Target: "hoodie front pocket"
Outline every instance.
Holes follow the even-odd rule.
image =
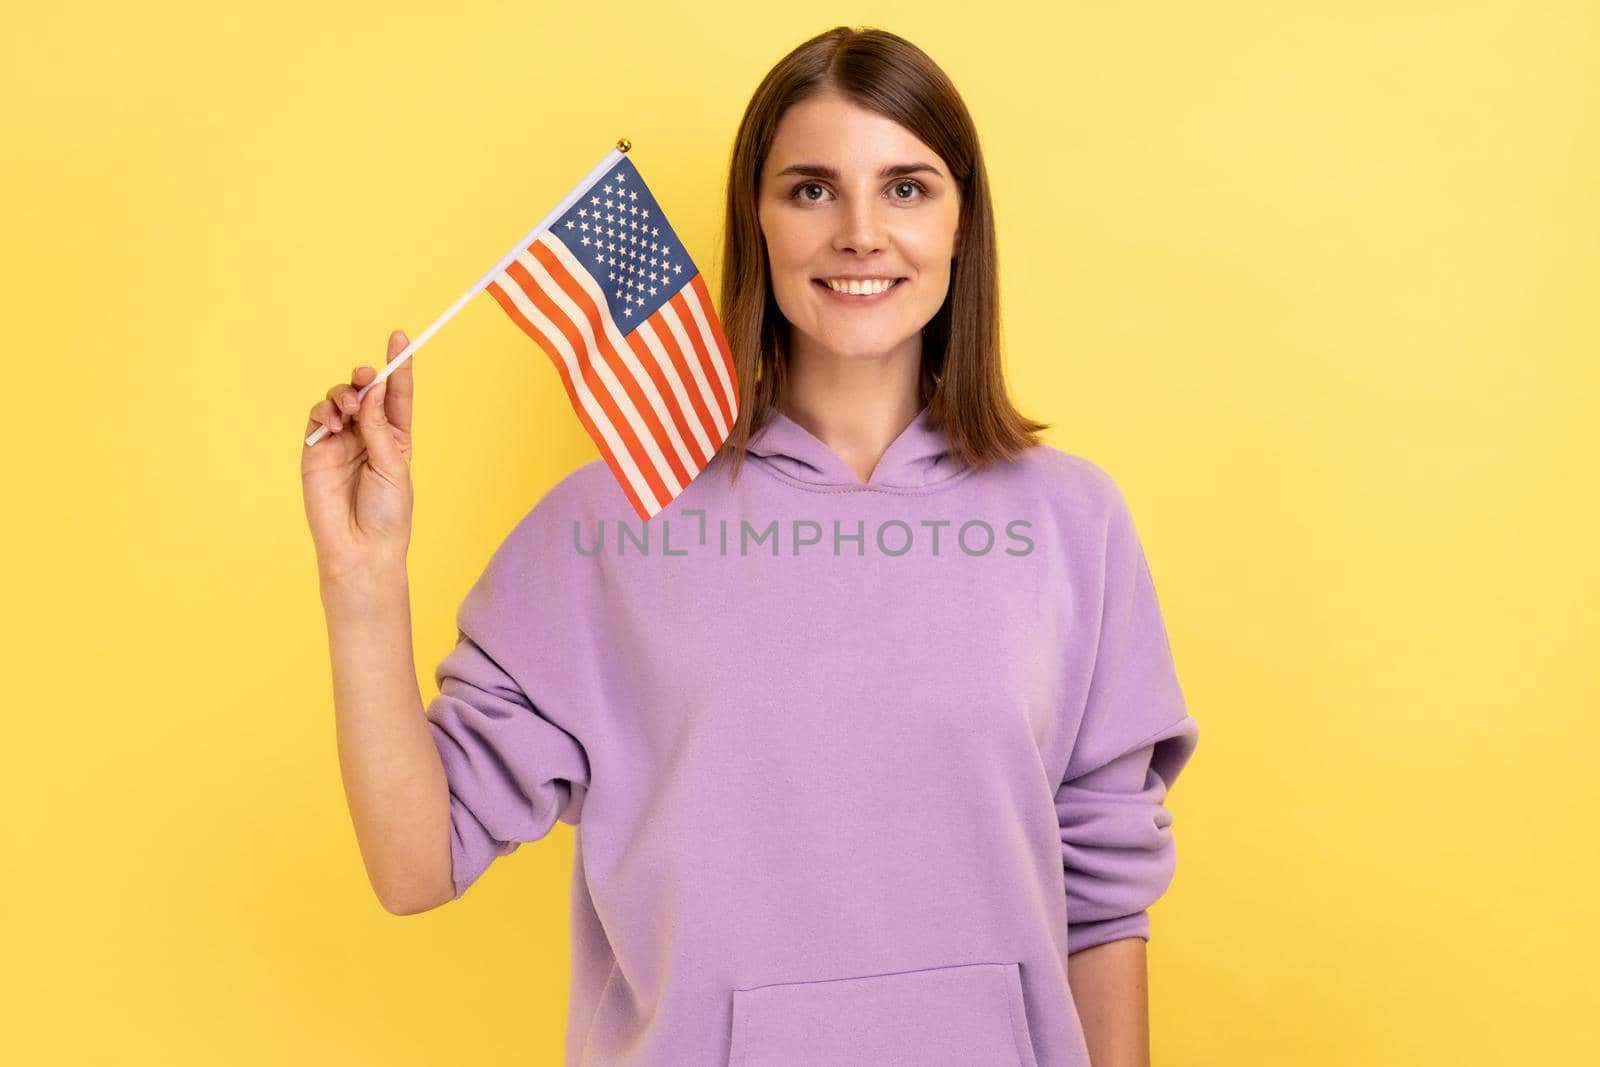
[[[734,990],[730,1067],[788,1067],[800,1063],[838,1067],[869,1064],[878,1067],[1037,1067],[1025,1014],[1018,963],[981,963],[835,979],[767,985]]]

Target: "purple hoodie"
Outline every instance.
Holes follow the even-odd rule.
[[[777,410],[752,440],[736,486],[720,457],[648,524],[637,519],[603,460],[588,462],[555,485],[504,539],[458,611],[459,642],[439,665],[427,717],[450,784],[453,879],[458,898],[496,858],[549,833],[557,818],[576,827],[571,890],[572,972],[566,1065],[987,1065],[1087,1067],[1089,1059],[1067,978],[1067,954],[1113,939],[1150,936],[1148,911],[1174,877],[1175,849],[1165,796],[1199,739],[1180,689],[1149,568],[1123,493],[1100,466],[1047,445],[981,471],[955,457],[925,407],[892,443],[865,484],[820,440]]]

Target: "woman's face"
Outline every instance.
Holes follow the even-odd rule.
[[[758,213],[768,253],[776,302],[791,327],[796,350],[821,350],[838,358],[865,358],[910,353],[920,357],[920,331],[946,301],[955,247],[961,193],[944,161],[908,130],[883,116],[830,93],[792,106],[783,116],[762,169]],[[835,292],[826,282],[851,277],[894,282],[887,292],[863,295]]]

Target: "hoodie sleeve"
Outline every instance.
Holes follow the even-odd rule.
[[[1068,911],[1068,954],[1124,937],[1150,938],[1149,908],[1167,889],[1175,873],[1176,853],[1166,795],[1198,744],[1198,726],[1188,713],[1179,684],[1151,573],[1124,496],[1115,488],[1107,528],[1101,621],[1087,696],[1072,754],[1055,796],[1061,839]]]
[[[458,899],[496,859],[546,835],[558,819],[576,826],[589,782],[589,759],[572,722],[576,691],[552,680],[560,676],[550,671],[523,671],[523,663],[560,657],[566,650],[552,646],[543,619],[554,605],[538,601],[550,584],[534,557],[544,546],[530,543],[526,524],[503,542],[457,612],[457,642],[435,670],[438,693],[427,705],[426,715],[449,785],[452,877]],[[539,702],[513,672],[538,679],[532,686]]]

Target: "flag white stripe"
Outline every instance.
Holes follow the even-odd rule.
[[[658,443],[610,366],[600,353],[599,343],[586,315],[536,258],[525,250],[518,258],[547,297],[556,304],[573,328],[582,336],[586,348],[593,356],[589,363],[601,378],[612,401],[616,405],[644,448],[657,475],[674,496],[682,491],[683,487],[660,450]],[[602,302],[599,312],[602,323],[608,317]],[[579,284],[589,275],[579,266]]]
[[[702,420],[693,406],[679,373],[657,332],[656,328],[647,318],[635,331],[642,339],[666,374],[688,422],[705,454],[710,456],[717,449],[708,437]],[[707,397],[708,407],[715,407],[715,398]],[[692,352],[685,355],[686,362],[692,360]]]
[[[721,438],[726,439],[728,429],[724,426],[720,406],[716,398],[713,388],[705,378],[697,353],[688,335],[686,326],[671,303],[662,306],[660,310],[662,320],[673,334],[696,380],[698,391],[707,399],[707,406]]]
[[[688,304],[697,322],[701,336],[705,339],[708,353],[722,385],[723,393],[729,400],[731,407],[735,392],[727,373],[726,361],[714,333],[707,320],[714,312],[704,306],[695,287],[686,285],[684,292]],[[715,409],[720,411],[720,405]]]
[[[565,334],[552,323],[529,297],[515,277],[507,273],[496,278],[496,285],[509,297],[519,310],[558,350],[558,354],[566,366],[574,390],[593,424],[605,439],[634,492],[642,500],[660,505],[655,493],[634,462],[631,453],[618,436],[607,413],[593,394],[583,375],[579,360]]]
[[[613,348],[629,369],[640,389],[645,392],[646,398],[674,449],[684,469],[691,472],[697,470],[697,461],[681,437],[666,401],[662,398],[654,380],[640,363],[637,355],[616,327],[604,294],[599,288],[593,277],[559,238],[547,233],[540,238],[587,294],[598,310],[600,319]],[[669,468],[662,472],[665,480],[674,480]]]

